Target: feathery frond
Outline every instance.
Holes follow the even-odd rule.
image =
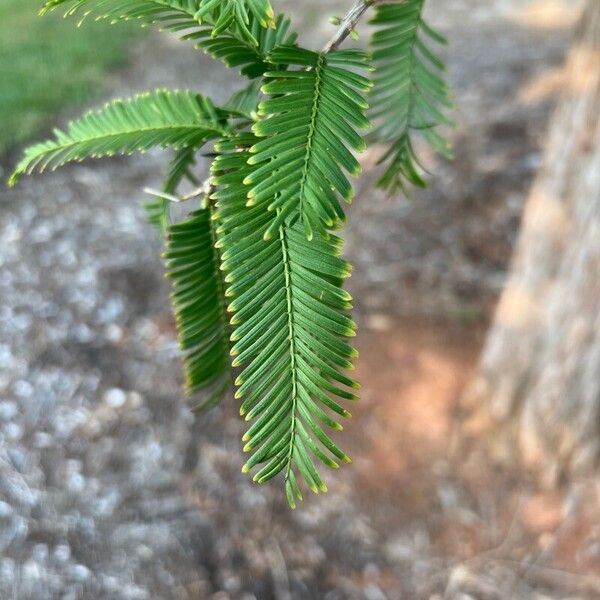
[[[291,217],[300,216],[307,236],[311,240],[314,231],[324,233],[325,228],[337,227],[345,218],[338,197],[351,201],[353,193],[352,187],[344,172],[354,175],[360,173],[360,165],[350,150],[362,151],[366,144],[356,130],[368,127],[369,123],[364,114],[367,104],[362,94],[371,86],[370,81],[355,71],[369,68],[367,54],[357,50],[339,51],[325,55],[294,47],[278,47],[269,54],[268,60],[275,65],[296,65],[303,68],[297,70],[277,71],[273,70],[264,73],[268,81],[261,90],[271,97],[259,104],[259,115],[263,118],[252,127],[256,135],[265,139],[258,141],[251,149],[250,163],[256,166],[244,181],[250,186],[248,193],[248,205],[264,204],[277,214],[264,233],[267,239],[276,235],[280,225]]]
[[[182,39],[195,41],[197,47],[214,58],[223,61],[228,67],[240,67],[243,75],[253,78],[261,76],[269,67],[265,59],[266,54],[279,45],[294,45],[297,35],[290,31],[290,20],[280,15],[276,20],[268,0],[177,0],[48,0],[42,9],[41,14],[69,5],[64,16],[81,15],[81,22],[92,13],[96,19],[107,19],[114,23],[120,20],[139,20],[143,26],[155,25],[160,29],[182,33]]]
[[[160,90],[155,92],[137,95],[127,100],[117,100],[107,104],[100,110],[89,112],[81,118],[70,123],[66,132],[55,129],[55,139],[34,145],[26,149],[24,157],[17,166],[9,181],[12,186],[22,174],[31,174],[34,170],[41,172],[48,168],[54,169],[70,162],[92,157],[96,158],[118,154],[129,154],[137,151],[144,152],[155,146],[180,148],[196,147],[209,140],[227,135],[228,129],[223,119],[228,115],[218,109],[205,97],[188,91],[174,92]]]
[[[253,422],[245,436],[245,451],[253,453],[244,467],[245,472],[259,466],[253,480],[263,484],[283,471],[287,498],[291,506],[302,497],[298,481],[300,476],[315,493],[327,489],[314,464],[315,459],[332,468],[350,460],[329,437],[323,428],[343,429],[333,416],[349,417],[350,413],[334,399],[355,400],[356,383],[340,371],[352,368],[352,360],[357,354],[344,339],[355,335],[355,325],[346,312],[351,306],[351,296],[342,289],[342,282],[350,274],[350,265],[340,258],[342,241],[335,236],[307,241],[300,222],[281,221],[270,240],[263,240],[263,232],[276,218],[276,213],[268,211],[264,203],[247,208],[245,178],[257,169],[248,163],[249,149],[257,141],[252,134],[242,134],[236,142],[228,141],[218,145],[219,154],[213,168],[218,213],[223,221],[217,245],[222,249],[222,269],[226,271],[227,294],[231,313],[233,366],[242,366],[236,397],[242,399],[240,413]]]
[[[438,126],[452,124],[446,113],[452,105],[449,87],[443,77],[445,66],[442,60],[430,49],[430,43],[445,44],[446,40],[423,20],[424,0],[407,0],[399,4],[379,4],[375,6],[376,13],[371,22],[377,28],[372,36],[373,61],[376,68],[373,78],[375,85],[369,97],[371,108],[370,117],[380,123],[373,134],[375,139],[389,144],[389,150],[382,156],[380,163],[386,164],[386,171],[378,183],[381,187],[390,190],[404,189],[407,181],[419,187],[425,186],[421,168],[413,146],[413,134],[418,131],[436,152],[445,157],[451,157],[451,145],[438,131]]]
[[[214,58],[223,61],[228,67],[235,68],[239,67],[242,74],[252,79],[259,77],[272,66],[266,62],[266,55],[277,46],[295,44],[298,35],[290,31],[291,24],[289,19],[279,15],[274,28],[265,29],[251,16],[249,28],[257,43],[256,45],[250,44],[231,33],[226,32],[215,38],[210,29],[202,29],[191,32],[184,38],[197,41],[197,47]]]
[[[162,191],[167,194],[172,195],[176,194],[178,188],[181,182],[186,178],[195,182],[195,179],[191,173],[190,169],[195,162],[195,154],[197,149],[193,147],[186,147],[177,151],[170,163],[166,177],[163,184]],[[169,209],[170,201],[165,198],[158,197],[144,204],[147,221],[154,226],[161,237],[165,234],[170,221],[169,216]]]
[[[171,296],[176,320],[180,346],[183,352],[186,375],[186,391],[191,394],[199,391],[214,383],[218,393],[228,384],[230,371],[227,317],[224,304],[224,293],[219,265],[219,256],[215,246],[214,225],[209,207],[194,212],[183,222],[168,227],[166,250],[164,254],[167,277],[172,281],[173,291]],[[209,403],[217,398],[211,395]]]
[[[211,34],[213,38],[228,30],[234,30],[242,38],[257,47],[258,43],[256,35],[252,30],[251,21],[257,22],[262,28],[275,27],[274,12],[268,0],[199,0],[199,8],[195,16],[200,21],[208,19],[214,24]]]
[[[116,22],[122,20],[138,20],[143,25],[155,25],[162,29],[177,32],[207,30],[212,37],[216,37],[227,31],[234,36],[253,46],[258,44],[254,23],[259,28],[275,27],[274,12],[268,0],[47,0],[40,12],[44,14],[60,7],[67,6],[66,16],[81,14],[83,20],[90,14],[94,14],[96,19],[106,19]]]
[[[97,19],[107,19],[114,23],[121,20],[138,20],[143,25],[155,25],[162,29],[178,32],[197,29],[201,26],[199,21],[195,16],[199,6],[199,0],[48,0],[40,11],[42,15],[62,7],[67,8],[65,16],[81,15],[81,21],[89,15],[93,15]]]
[[[254,472],[254,481],[264,483],[281,474],[290,507],[302,499],[303,481],[315,494],[327,489],[320,473],[320,463],[334,469],[351,460],[332,439],[331,431],[342,430],[341,419],[350,417],[344,401],[355,401],[358,384],[347,375],[358,352],[348,343],[357,329],[350,315],[351,297],[343,286],[352,269],[342,257],[343,240],[331,232],[345,221],[341,200],[350,201],[354,193],[348,177],[361,171],[355,154],[366,147],[359,130],[369,127],[366,93],[373,85],[371,116],[378,124],[373,137],[390,147],[381,160],[387,169],[379,184],[388,189],[403,188],[407,182],[425,185],[413,144],[417,132],[438,152],[447,156],[450,147],[437,128],[450,122],[446,114],[451,105],[449,89],[443,78],[444,64],[429,46],[446,41],[422,19],[424,0],[355,5],[326,49],[337,48],[371,4],[376,10],[372,43],[375,71],[372,82],[366,75],[372,57],[359,50],[312,51],[299,48],[288,18],[275,17],[269,0],[46,0],[41,14],[63,7],[67,14],[115,21],[131,19],[181,34],[208,54],[252,79],[220,109],[203,96],[189,91],[158,91],[114,101],[70,123],[65,131],[55,130],[53,139],[28,148],[8,182],[13,185],[22,175],[86,159],[170,146],[175,152],[160,198],[146,205],[150,221],[166,236],[165,261],[189,393],[213,390],[198,409],[213,405],[230,385],[232,369],[238,369],[236,398],[241,400],[240,412],[250,424],[243,439],[249,456],[242,470]],[[167,196],[174,196],[183,177],[193,178],[190,169],[202,145],[216,141],[209,185],[200,207],[180,223],[171,224]]]

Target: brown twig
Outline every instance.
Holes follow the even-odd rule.
[[[202,185],[189,193],[182,196],[178,196],[162,191],[147,187],[143,191],[147,194],[167,200],[175,203],[179,203],[194,199],[203,196],[210,196],[214,190],[214,189],[211,183],[211,178],[207,178],[202,184]]]
[[[342,20],[336,33],[323,48],[322,52],[327,53],[336,50],[351,33],[357,25],[366,11],[379,0],[358,0]]]

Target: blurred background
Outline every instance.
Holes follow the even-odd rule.
[[[327,476],[330,494],[310,497],[292,514],[278,485],[261,489],[240,473],[242,424],[233,398],[211,412],[194,417],[181,393],[182,373],[160,257],[161,243],[142,215],[143,187],[158,187],[168,156],[162,153],[77,165],[0,192],[0,599],[174,599],[249,600],[322,599],[535,600],[600,598],[600,485],[595,470],[599,453],[600,399],[600,83],[600,2],[591,0],[582,23],[583,0],[428,0],[427,18],[451,41],[445,52],[456,100],[455,161],[446,163],[424,154],[432,173],[429,189],[391,198],[375,190],[377,148],[362,155],[365,167],[349,217],[347,255],[356,268],[350,283],[360,327],[358,376],[364,390],[341,442],[355,464]],[[40,0],[0,0],[0,171],[4,179],[25,144],[102,100],[160,86],[196,89],[222,102],[240,84],[237,76],[175,38],[135,27],[63,20],[59,14],[37,18]],[[343,14],[351,3],[274,0],[274,7],[291,13],[304,43],[319,47],[334,31],[326,18]]]

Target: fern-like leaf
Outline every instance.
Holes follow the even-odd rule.
[[[300,217],[307,235],[310,240],[314,231],[324,232],[325,228],[337,227],[345,218],[338,197],[350,201],[353,194],[352,187],[343,171],[355,175],[360,172],[360,165],[350,150],[362,151],[366,144],[356,130],[366,128],[369,124],[364,114],[367,104],[362,95],[371,85],[370,81],[355,71],[368,68],[367,55],[355,50],[333,52],[325,55],[294,47],[278,47],[269,54],[268,60],[275,65],[298,65],[301,69],[282,71],[270,70],[265,75],[268,81],[262,89],[271,96],[259,105],[260,121],[252,127],[256,135],[265,139],[258,141],[252,148],[250,161],[255,167],[247,177],[249,205],[265,204],[276,216],[265,231],[266,239],[276,236],[280,225],[289,218]]]
[[[180,344],[184,357],[187,393],[193,394],[213,384],[217,387],[216,394],[209,397],[209,404],[218,397],[219,392],[228,385],[230,371],[227,317],[224,304],[224,293],[219,264],[220,260],[215,245],[215,225],[209,207],[193,212],[185,221],[168,227],[167,246],[164,255],[166,263],[166,273],[173,285],[172,300]]]
[[[398,4],[377,4],[376,13],[371,22],[376,28],[371,40],[373,59],[376,69],[373,77],[375,85],[370,95],[371,110],[370,117],[380,123],[372,136],[377,140],[389,144],[389,148],[379,161],[387,167],[378,185],[389,190],[405,189],[406,181],[420,187],[425,186],[421,168],[413,146],[413,137],[416,132],[420,133],[433,149],[442,156],[451,158],[451,145],[438,131],[439,125],[452,124],[446,113],[452,104],[449,88],[443,77],[445,65],[430,47],[432,43],[445,44],[446,40],[423,20],[424,0],[407,0]]]
[[[9,180],[9,184],[13,185],[21,175],[50,168],[54,169],[72,161],[80,161],[84,159],[146,151],[153,147],[172,147],[177,148],[196,147],[210,140],[227,135],[228,130],[224,122],[226,113],[215,108],[211,101],[200,95],[190,92],[172,92],[160,90],[152,93],[141,94],[127,100],[117,100],[107,104],[100,110],[89,112],[81,118],[70,123],[66,132],[55,130],[55,138],[29,147]]]
[[[338,403],[337,399],[356,400],[353,390],[359,386],[341,371],[351,368],[356,352],[344,339],[355,334],[355,326],[348,314],[351,298],[342,288],[342,282],[350,273],[350,266],[340,258],[342,241],[333,235],[308,242],[300,223],[281,222],[269,240],[263,240],[263,232],[276,218],[276,213],[268,210],[264,203],[247,208],[245,180],[256,168],[248,164],[249,150],[257,141],[252,134],[242,134],[238,140],[221,143],[213,168],[218,211],[223,224],[219,231],[218,245],[222,250],[222,268],[226,273],[227,294],[231,313],[233,366],[244,367],[237,380],[236,398],[242,399],[241,412],[252,424],[244,437],[245,451],[253,453],[243,468],[244,472],[258,467],[253,480],[263,484],[283,472],[286,495],[292,508],[302,496],[298,481],[299,475],[316,494],[327,489],[315,465],[317,460],[332,468],[338,468],[340,462],[351,462],[348,457],[332,440],[325,429],[342,430],[334,416],[349,417],[350,413]]]
[[[124,20],[138,20],[143,25],[155,25],[161,29],[178,32],[208,30],[210,36],[217,37],[227,31],[240,40],[252,46],[258,46],[257,36],[253,23],[262,28],[275,27],[274,12],[268,0],[47,0],[40,13],[44,14],[60,7],[67,7],[66,16],[81,14],[83,20],[90,14],[94,14],[97,19],[107,19],[113,22]]]
[[[206,28],[191,32],[185,36],[185,39],[197,41],[197,46],[210,56],[223,62],[230,68],[240,68],[240,72],[251,79],[259,77],[272,66],[266,60],[266,55],[277,46],[295,44],[297,35],[290,31],[291,24],[289,19],[280,15],[277,20],[273,29],[265,29],[251,16],[249,28],[257,44],[250,44],[231,33],[225,32],[216,38],[212,36],[212,31]]]
[[[208,19],[214,24],[211,35],[214,38],[229,30],[234,30],[240,38],[245,40],[255,46],[259,46],[256,35],[251,29],[251,22],[253,21],[259,24],[262,28],[275,27],[274,12],[268,0],[199,0],[199,8],[195,16],[200,21]]]
[[[143,25],[157,25],[160,29],[171,30],[176,32],[199,29],[200,23],[195,16],[199,6],[199,0],[48,0],[40,11],[42,15],[62,7],[66,8],[65,16],[81,15],[82,20],[92,13],[96,19],[105,19],[115,22],[122,20],[138,20]]]

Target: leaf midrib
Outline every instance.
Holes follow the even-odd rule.
[[[406,130],[400,135],[400,139],[406,138],[414,128],[411,123],[414,112],[416,102],[415,101],[419,91],[415,78],[415,70],[417,59],[415,48],[417,42],[423,19],[424,0],[420,0],[419,5],[418,17],[414,29],[414,33],[409,50],[409,81],[408,92],[409,98],[405,114]]]
[[[321,95],[321,85],[322,83],[321,74],[325,61],[325,57],[321,54],[315,67],[315,83],[312,107],[306,144],[306,150],[299,190],[300,214],[304,216],[304,192],[312,157],[312,150],[313,140],[315,133]]]
[[[62,144],[55,141],[43,142],[40,144],[32,146],[25,156],[28,164],[33,160],[40,158],[46,155],[64,151],[82,144],[89,144],[120,137],[153,132],[182,129],[196,129],[201,130],[202,126],[198,124],[193,125],[185,124],[176,125],[141,128],[133,130],[126,130],[114,133],[77,139],[71,137],[69,142]],[[213,132],[219,136],[224,136],[229,135],[227,131],[217,128],[212,123],[210,127],[205,127],[205,130]],[[68,132],[64,132],[65,136],[70,137]]]
[[[418,39],[423,17],[422,17],[424,5],[424,1],[421,1],[419,9],[417,23],[416,21],[414,36],[410,48],[410,88],[413,92],[410,94],[409,105],[407,111],[407,130],[405,135],[408,135],[409,131],[415,129],[412,125],[412,119],[414,112],[416,96],[419,94],[419,89],[415,79],[415,69],[417,62],[417,58],[415,48]]]
[[[287,455],[286,463],[285,482],[289,479],[292,466],[292,460],[293,450],[295,446],[296,427],[297,393],[296,356],[296,348],[294,328],[293,303],[290,265],[285,233],[285,226],[281,226],[279,230],[282,252],[286,294],[286,299],[288,319],[288,337],[290,344],[290,369],[292,380],[292,401],[289,448]]]
[[[196,18],[195,20],[195,12],[191,12],[180,6],[173,6],[173,4],[169,2],[161,0],[144,0],[147,2],[152,3],[169,10],[191,18],[196,24],[201,25]],[[40,12],[42,15],[50,11],[57,9],[68,1],[60,2],[43,8]],[[69,15],[75,14],[81,7],[84,3],[83,1],[79,0],[75,5],[68,9],[66,14]],[[149,18],[148,21],[154,24],[160,21],[160,18]],[[139,15],[141,16],[131,18],[143,19],[145,15]]]

